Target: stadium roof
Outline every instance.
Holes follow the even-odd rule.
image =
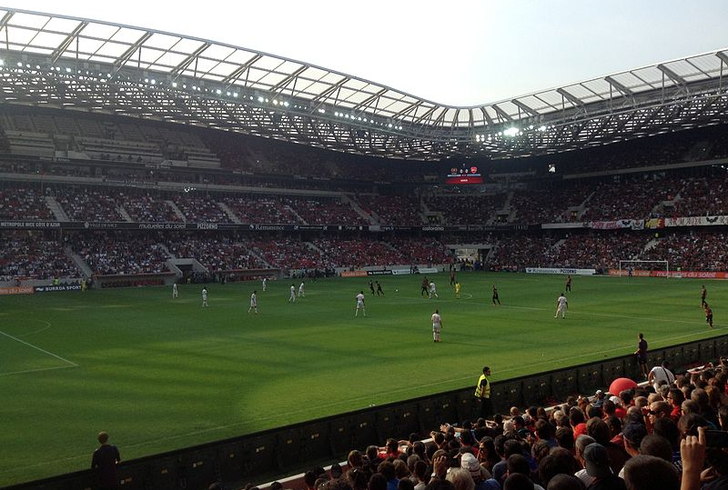
[[[434,160],[453,157],[507,158],[562,152],[667,132],[728,122],[726,80],[728,73],[728,49],[634,69],[480,106],[462,107],[442,105],[381,84],[311,64],[208,40],[119,24],[12,9],[0,8],[0,73],[3,78],[0,102],[79,110],[188,124],[284,140],[338,151],[395,158]]]

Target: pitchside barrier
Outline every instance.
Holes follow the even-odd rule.
[[[366,409],[147,457],[123,462],[120,466],[121,488],[127,490],[205,489],[214,481],[260,483],[307,470],[314,466],[345,460],[349,449],[364,449],[370,444],[382,445],[387,438],[407,439],[413,432],[425,438],[443,422],[453,423],[473,418],[478,408],[473,396],[475,382],[479,373],[473,372],[473,386],[457,390]],[[638,378],[640,371],[634,354],[502,381],[493,382],[492,398],[495,409],[500,413],[506,413],[511,406],[548,405],[565,400],[568,395],[591,395],[598,389],[606,389],[615,378],[624,377]],[[728,335],[649,351],[648,358],[651,367],[667,359],[678,372],[728,354]],[[92,490],[94,483],[93,472],[86,470],[9,487],[5,490]]]

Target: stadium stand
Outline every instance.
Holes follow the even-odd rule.
[[[680,135],[675,143],[661,149],[651,141],[612,153],[597,152],[549,157],[561,172],[550,176],[537,159],[513,163],[524,174],[495,184],[483,193],[433,187],[426,170],[403,170],[365,159],[341,157],[238,137],[226,138],[203,130],[167,129],[155,124],[83,116],[2,113],[0,123],[10,156],[0,162],[2,176],[13,177],[0,188],[0,219],[22,229],[1,230],[0,278],[9,284],[26,281],[75,280],[88,277],[176,274],[175,261],[199,263],[201,280],[242,277],[245,271],[276,270],[285,278],[313,273],[416,265],[446,267],[455,260],[462,268],[520,271],[527,267],[592,268],[605,274],[623,259],[669,260],[671,270],[725,272],[728,266],[725,225],[664,227],[665,219],[718,217],[726,215],[725,192],[728,175],[722,163],[701,163],[727,153],[724,138],[706,141],[706,134]],[[583,431],[617,454],[621,435],[609,401],[596,406],[584,394],[533,408],[519,405],[515,415],[503,413],[488,423],[463,417],[438,421],[458,424],[434,426],[409,442],[372,448],[368,465],[353,459],[340,478],[311,479],[322,474],[301,475],[285,483],[285,488],[316,490],[341,485],[363,490],[373,480],[409,481],[420,488],[449,472],[433,458],[438,449],[451,457],[471,452],[480,466],[460,455],[467,472],[450,471],[453,480],[482,489],[506,483],[502,468],[508,466],[507,450],[522,455],[530,469],[524,477],[547,488],[556,470],[574,475],[585,466],[577,437]],[[649,411],[659,412],[660,402],[672,403],[662,387],[643,386],[634,392],[634,408],[622,407],[624,426],[643,423],[647,432],[669,435],[673,455],[677,442],[671,422],[657,423]],[[700,407],[700,417],[713,422],[727,380],[723,366],[702,377],[680,376],[676,382],[696,403],[710,393],[715,404]],[[64,233],[31,231],[14,222],[48,221],[73,228]],[[637,220],[622,229],[591,229],[591,222],[610,222]],[[477,257],[453,257],[453,250],[467,245],[477,249]],[[68,150],[69,161],[40,160],[52,152]],[[138,224],[169,225],[169,230],[142,231]],[[92,226],[129,226],[129,230],[100,231]],[[695,414],[682,416],[682,424],[703,423]],[[501,163],[486,164],[495,176]],[[695,163],[692,167],[668,168],[679,163]],[[386,193],[379,191],[377,182],[387,182]],[[356,178],[352,178],[351,160],[356,160]],[[366,447],[348,446],[343,448],[364,452]],[[118,281],[115,285],[138,285],[133,281]],[[654,218],[663,228],[647,227]],[[536,390],[534,383],[520,391]],[[239,480],[231,488],[244,487]]]

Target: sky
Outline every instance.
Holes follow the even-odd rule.
[[[370,80],[439,104],[461,106],[482,105],[646,65],[728,48],[728,0],[482,0],[416,0],[308,0],[192,2],[188,0],[120,0],[114,1],[0,0],[1,6],[108,21],[208,39],[309,63]]]

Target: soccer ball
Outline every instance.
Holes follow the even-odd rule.
[[[395,292],[398,292],[398,289],[395,289]]]

